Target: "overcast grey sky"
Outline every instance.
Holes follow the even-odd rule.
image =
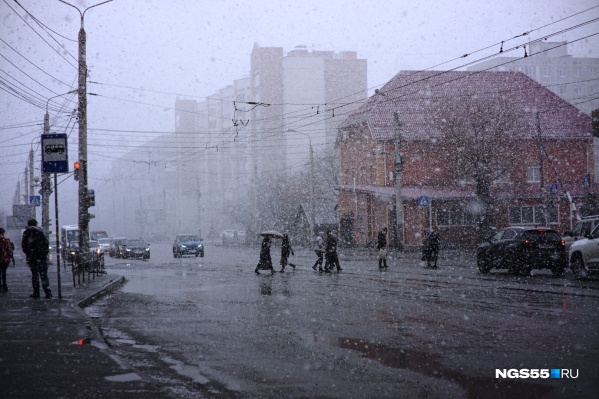
[[[85,16],[89,79],[100,84],[88,84],[88,92],[100,94],[89,98],[88,115],[90,172],[89,184],[92,188],[101,168],[105,168],[110,160],[128,150],[122,138],[140,144],[149,138],[148,134],[125,133],[121,131],[174,131],[174,106],[176,95],[200,100],[237,79],[248,76],[251,52],[254,45],[283,47],[285,52],[300,44],[314,50],[357,51],[358,57],[368,60],[368,85],[371,90],[387,81],[401,69],[451,69],[498,52],[498,46],[476,52],[505,40],[511,47],[549,35],[599,17],[599,8],[580,13],[597,5],[596,0],[527,0],[477,1],[459,0],[448,2],[429,0],[412,1],[270,0],[238,1],[147,0],[116,0],[89,10]],[[41,133],[45,103],[48,98],[71,91],[77,80],[77,38],[81,18],[76,10],[56,0],[0,0],[0,88],[8,83],[38,99],[37,106],[0,89],[0,207],[10,214],[17,180],[22,177],[31,144],[36,144]],[[581,39],[599,33],[599,22],[553,36],[550,41],[570,40],[570,54],[581,57],[599,57],[599,35]],[[66,129],[74,140],[78,134],[77,126],[62,114],[61,118],[51,118],[53,132]],[[51,117],[59,105],[76,108],[75,96],[63,96],[52,102]],[[65,200],[75,201],[76,183],[69,179],[62,183]],[[97,0],[70,0],[82,10],[101,1]],[[70,145],[70,163],[77,159],[77,146]],[[48,28],[42,29],[25,10]],[[530,30],[530,35],[507,41]],[[93,129],[110,129],[116,132],[97,132]],[[466,52],[472,56],[459,59]]]

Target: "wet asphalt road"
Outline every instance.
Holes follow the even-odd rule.
[[[252,273],[258,258],[258,249],[206,245],[206,257],[174,259],[169,244],[153,244],[151,261],[106,259],[108,272],[124,275],[129,282],[118,292],[87,309],[113,349],[147,377],[170,388],[177,397],[328,398],[368,397],[415,398],[597,397],[599,390],[599,316],[599,280],[577,281],[570,275],[555,279],[545,270],[527,278],[499,272],[480,276],[472,258],[446,252],[438,270],[423,269],[415,254],[402,254],[400,259],[390,259],[388,271],[379,272],[375,257],[341,252],[342,273],[322,276],[310,269],[315,258],[310,251],[298,249],[291,261],[299,266],[295,271],[287,267],[285,273]],[[534,369],[557,368],[578,370],[577,379],[495,379],[496,369]],[[279,259],[274,248],[272,260]]]

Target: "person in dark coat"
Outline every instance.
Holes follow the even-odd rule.
[[[15,245],[8,237],[7,239],[10,244],[12,252],[12,254],[11,258],[13,267],[15,267],[15,260],[14,255]]]
[[[279,272],[284,272],[285,267],[288,263],[294,270],[296,266],[292,263],[288,261],[289,256],[294,254],[292,247],[291,247],[289,239],[288,234],[284,234],[282,239],[281,250],[281,264],[282,268]]]
[[[337,248],[337,240],[330,230],[327,231],[326,246],[325,261],[324,272],[329,273],[336,267],[338,273],[342,270],[340,265],[336,248]]]
[[[273,274],[275,271],[273,267],[270,253],[271,241],[270,237],[265,236],[262,242],[261,246],[260,257],[259,262],[255,270],[255,274],[259,274],[259,270],[270,270]]]
[[[40,279],[47,299],[53,297],[49,286],[49,281],[47,273],[47,258],[49,251],[49,242],[42,230],[37,227],[37,221],[34,219],[29,219],[27,228],[24,232],[22,238],[22,249],[26,256],[27,261],[32,273],[32,278],[33,294],[29,297],[36,298],[40,298]]]
[[[440,237],[438,233],[433,230],[429,230],[425,237],[423,241],[423,253],[422,260],[427,262],[426,268],[437,269],[437,263],[438,255],[440,247]]]
[[[385,227],[378,233],[377,240],[377,249],[379,249],[379,258],[378,262],[379,264],[379,268],[387,268],[387,228]]]
[[[13,257],[13,251],[8,238],[4,237],[5,230],[2,228],[0,228],[0,290],[5,292],[8,291],[6,276],[7,267],[8,268]]]

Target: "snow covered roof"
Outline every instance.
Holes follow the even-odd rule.
[[[535,123],[535,110],[538,110],[543,136],[549,138],[591,138],[591,117],[581,112],[575,107],[521,72],[467,71],[401,71],[372,96],[359,108],[348,116],[340,125],[340,129],[366,123],[373,138],[377,140],[392,140],[394,136],[393,114],[397,109],[401,126],[402,138],[410,140],[440,137],[440,132],[432,130],[429,125],[429,116],[435,112],[436,103],[443,98],[457,98],[461,96],[476,96],[480,98],[501,95],[519,112],[521,121],[520,132],[531,132]]]

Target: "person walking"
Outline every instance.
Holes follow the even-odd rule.
[[[4,236],[5,230],[2,228],[0,228],[0,290],[5,292],[8,291],[6,276],[7,267],[8,268],[13,257],[13,252],[10,243],[9,239]]]
[[[49,281],[47,273],[47,258],[49,251],[49,242],[42,230],[37,227],[37,221],[31,218],[28,222],[28,226],[24,232],[22,238],[22,249],[26,256],[27,263],[32,273],[32,278],[33,294],[29,297],[36,298],[40,298],[40,280],[47,299],[52,298],[52,294],[49,285]]]
[[[326,248],[324,272],[326,273],[330,273],[332,269],[336,268],[337,272],[340,272],[342,270],[338,259],[337,248],[337,239],[330,230],[328,230],[326,240]]]
[[[288,263],[295,270],[296,265],[292,264],[294,263],[288,262],[288,259],[290,254],[294,256],[294,253],[289,240],[288,234],[284,234],[282,239],[281,250],[281,264],[282,268],[280,271],[281,273],[284,272],[285,267]]]
[[[10,244],[12,252],[11,258],[13,267],[15,267],[15,261],[14,254],[15,246],[13,242],[8,238],[7,239]]]
[[[377,242],[377,248],[379,251],[379,260],[378,258],[379,269],[387,268],[387,227],[385,227],[378,233]]]
[[[317,257],[316,261],[312,268],[314,270],[318,269],[319,272],[323,272],[323,258],[326,251],[326,247],[325,232],[319,232],[314,241],[314,245],[313,249]]]
[[[271,240],[269,236],[265,236],[262,242],[261,246],[260,257],[259,262],[255,270],[255,274],[259,274],[259,270],[269,270],[273,273],[275,273],[272,263],[271,255],[270,254]]]
[[[423,253],[422,260],[427,262],[426,268],[437,269],[437,263],[438,255],[440,247],[440,236],[436,231],[432,230],[427,230],[425,233],[425,237],[423,241]]]

